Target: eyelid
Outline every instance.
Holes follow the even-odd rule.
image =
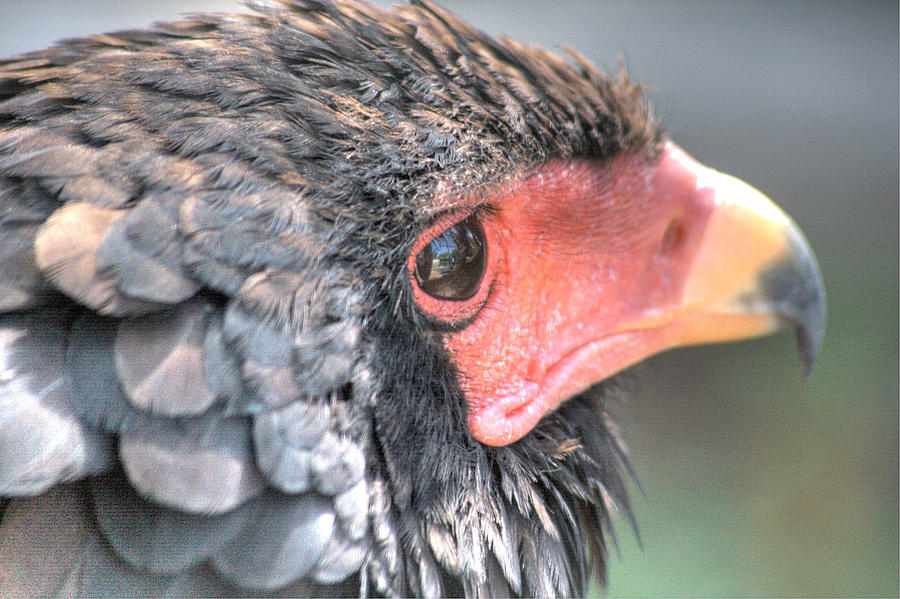
[[[427,319],[434,329],[443,331],[460,330],[473,321],[485,306],[495,286],[497,255],[497,248],[493,247],[498,241],[492,225],[497,209],[488,203],[449,211],[437,216],[430,225],[425,228],[414,243],[407,259],[407,280],[412,288],[412,295],[417,308]],[[471,298],[464,300],[443,300],[428,295],[418,284],[415,279],[415,259],[425,246],[450,229],[473,215],[477,217],[483,229],[487,255],[485,268],[478,291]]]
[[[413,244],[410,254],[414,257],[426,246],[442,234],[479,211],[474,207],[455,210],[451,212],[438,215],[432,223],[426,227]]]

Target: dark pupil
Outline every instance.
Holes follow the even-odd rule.
[[[465,300],[475,295],[484,274],[486,262],[485,240],[483,228],[475,217],[471,216],[453,226],[439,235],[420,251],[415,260],[415,272],[416,280],[422,290],[435,298],[447,300]]]

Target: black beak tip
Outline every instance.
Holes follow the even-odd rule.
[[[804,366],[804,374],[808,378],[811,373],[820,352],[825,330],[826,313],[824,293],[824,289],[820,288],[822,295],[818,296],[818,300],[816,304],[806,316],[806,319],[797,326],[796,333],[799,354]]]
[[[820,351],[824,335],[826,322],[826,300],[823,279],[814,255],[799,229],[793,228],[791,236],[789,249],[784,258],[772,264],[762,275],[761,280],[766,296],[776,312],[786,323],[795,327],[798,349],[806,378],[810,375]]]
[[[798,348],[804,367],[805,377],[809,377],[820,352],[825,332],[827,315],[825,290],[822,276],[813,254],[809,250],[809,246],[804,243],[804,252],[799,255],[799,266],[800,273],[797,296],[796,329]]]

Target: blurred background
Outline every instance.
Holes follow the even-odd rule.
[[[828,330],[816,370],[805,380],[790,334],[737,345],[677,350],[638,366],[633,399],[618,412],[640,485],[632,491],[642,549],[624,518],[618,519],[618,553],[612,551],[610,596],[898,596],[898,130],[898,2],[599,2],[551,2],[532,0],[498,3],[444,0],[443,4],[480,28],[544,46],[572,45],[600,65],[614,68],[621,58],[634,76],[649,85],[649,95],[672,138],[701,161],[750,182],[780,204],[802,226],[818,256],[829,296]],[[238,2],[207,0],[155,1],[0,0],[0,57],[38,49],[61,38],[139,26],[193,11],[244,10]]]

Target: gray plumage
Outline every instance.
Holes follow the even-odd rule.
[[[416,236],[443,207],[431,204],[437,189],[470,193],[507,180],[548,158],[586,156],[602,160],[626,151],[654,154],[660,138],[631,82],[602,75],[574,52],[571,61],[508,39],[494,40],[424,0],[388,13],[360,3],[294,0],[247,15],[198,16],[183,22],[65,42],[52,49],[0,62],[0,463],[0,494],[13,497],[0,523],[2,594],[219,595],[225,594],[544,595],[584,594],[591,574],[604,575],[603,535],[613,503],[626,510],[620,444],[607,425],[601,387],[569,402],[514,447],[480,445],[465,431],[463,399],[446,356],[410,300],[404,261]]]

